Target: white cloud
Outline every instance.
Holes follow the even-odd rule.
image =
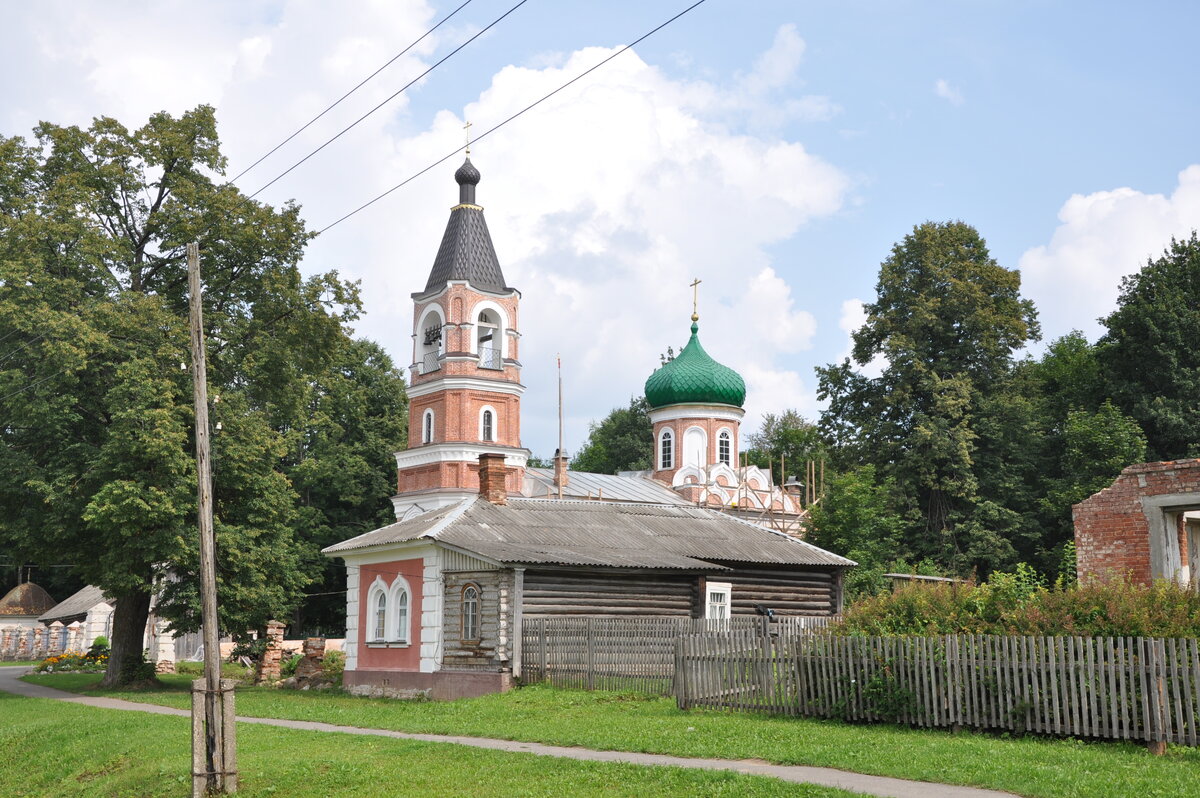
[[[1051,339],[1077,327],[1094,338],[1102,329],[1097,319],[1114,310],[1121,277],[1138,271],[1149,258],[1158,256],[1174,237],[1184,237],[1200,226],[1200,165],[1191,165],[1178,174],[1178,185],[1170,196],[1143,193],[1127,187],[1070,197],[1058,212],[1059,223],[1048,244],[1031,248],[1022,255],[1018,264],[1023,280],[1023,293],[1034,300],[1039,310],[1045,338]]]
[[[792,406],[812,412],[812,396],[787,356],[811,347],[816,323],[772,265],[767,248],[790,237],[806,222],[838,212],[851,185],[842,171],[777,133],[781,113],[822,119],[837,111],[827,98],[803,97],[782,112],[774,94],[796,78],[805,43],[786,25],[750,72],[722,82],[674,80],[630,51],[472,148],[483,177],[479,193],[507,280],[522,291],[523,439],[541,455],[554,449],[554,357],[562,352],[570,451],[586,437],[586,423],[640,393],[661,352],[687,342],[693,277],[701,277],[701,339],[711,354],[747,377],[749,419]],[[235,3],[195,16],[190,36],[163,37],[174,25],[137,19],[146,8],[121,6],[28,15],[24,23],[45,35],[0,57],[12,69],[16,59],[44,79],[0,110],[7,131],[26,130],[39,118],[80,123],[101,112],[135,125],[160,108],[179,113],[200,102],[215,102],[234,175],[427,27],[433,13],[424,3],[374,3],[331,9],[310,0],[291,0],[261,14],[244,14]],[[594,46],[552,57],[545,54],[499,70],[466,108],[446,108],[427,119],[410,118],[404,96],[265,193],[268,202],[297,197],[316,230],[460,145],[464,117],[482,132],[614,51]],[[423,287],[456,193],[454,159],[313,241],[302,267],[309,272],[338,268],[361,282],[367,312],[357,331],[382,343],[403,367],[411,361],[411,292]],[[239,182],[249,192],[419,72],[430,59],[430,41],[298,138],[287,150]],[[139,49],[138,35],[163,42]]]
[[[940,78],[935,81],[934,91],[937,96],[948,101],[953,105],[958,106],[962,105],[965,101],[964,95],[960,89],[953,86],[944,79]]]

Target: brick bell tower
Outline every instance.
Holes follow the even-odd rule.
[[[454,175],[459,187],[459,203],[454,205],[424,290],[414,294],[413,359],[409,389],[409,448],[396,453],[398,490],[393,502],[398,520],[447,506],[479,492],[479,455],[502,454],[508,493],[520,493],[529,452],[520,443],[520,399],[525,389],[520,380],[518,313],[520,292],[505,283],[481,207],[475,203],[475,192],[481,176],[467,153],[467,159]]]

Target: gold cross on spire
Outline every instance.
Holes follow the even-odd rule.
[[[466,142],[466,146],[465,153],[468,157],[470,153],[470,145],[471,143],[470,138],[469,129],[472,125],[471,121],[467,121],[463,128],[465,132]]]
[[[690,285],[693,289],[693,308],[692,321],[698,321],[698,285],[702,282],[698,277]]]

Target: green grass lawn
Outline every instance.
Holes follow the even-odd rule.
[[[1172,747],[1164,757],[1152,757],[1139,745],[1025,737],[1010,738],[973,733],[954,734],[884,725],[853,725],[836,722],[708,711],[680,712],[671,700],[626,694],[573,691],[534,686],[505,694],[454,702],[405,702],[351,697],[341,693],[299,692],[250,687],[238,691],[236,708],[241,715],[321,721],[352,726],[419,732],[484,736],[594,748],[735,759],[758,758],[778,763],[817,765],[888,776],[986,787],[1046,798],[1187,796],[1200,793],[1200,750]],[[166,677],[166,689],[131,693],[92,690],[96,676],[66,674],[28,677],[30,681],[76,691],[187,708],[186,686],[192,677]]]
[[[814,786],[789,784],[768,778],[674,768],[584,762],[525,754],[481,750],[461,746],[242,725],[238,727],[239,796],[545,796],[554,798],[576,796],[802,796],[806,798],[851,798],[852,793]],[[131,798],[190,795],[190,719],[84,707],[46,699],[31,699],[0,693],[0,795],[13,798],[56,796],[119,796]]]

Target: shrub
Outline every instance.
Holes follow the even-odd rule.
[[[297,669],[304,656],[298,652],[293,654],[281,663],[280,672],[282,677],[287,678],[295,675]]]
[[[327,650],[322,658],[321,665],[322,675],[326,678],[334,682],[338,686],[342,685],[343,675],[345,664],[345,656],[344,652],[336,650]]]
[[[860,599],[847,609],[843,621],[834,628],[835,633],[866,636],[972,634],[1066,635],[1177,637],[1200,637],[1200,593],[1162,580],[1148,587],[1120,582],[1076,585],[1060,580],[1048,588],[1027,565],[1010,574],[996,574],[985,584],[914,584],[899,586],[894,592]]]

